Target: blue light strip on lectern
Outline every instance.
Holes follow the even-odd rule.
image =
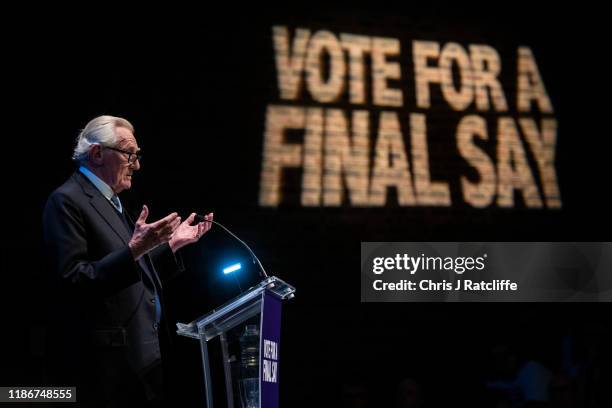
[[[223,273],[226,274],[228,274],[236,271],[241,269],[241,265],[240,263],[236,263],[236,264],[231,265],[223,269]]]

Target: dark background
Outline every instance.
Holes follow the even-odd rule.
[[[3,331],[2,385],[40,385],[46,382],[45,309],[54,296],[46,290],[47,271],[41,247],[41,214],[47,195],[73,172],[70,156],[78,131],[93,117],[106,113],[130,119],[145,157],[132,189],[121,197],[134,214],[146,202],[155,220],[169,213],[210,212],[252,246],[270,274],[277,275],[297,288],[296,298],[284,307],[281,356],[281,406],[342,406],[363,396],[373,406],[392,405],[400,378],[416,378],[429,406],[458,405],[489,406],[483,380],[489,377],[489,352],[494,343],[510,343],[559,372],[562,336],[579,340],[589,335],[602,343],[610,337],[608,304],[361,304],[359,300],[359,243],[363,241],[608,241],[611,235],[608,208],[608,76],[605,64],[604,24],[594,9],[562,9],[507,2],[502,10],[448,8],[440,6],[392,8],[376,5],[348,8],[303,6],[290,10],[264,10],[263,16],[232,10],[157,10],[154,16],[135,19],[112,9],[79,18],[27,19],[8,34],[7,97],[10,107],[5,129],[3,206],[6,229],[2,244]],[[563,205],[561,210],[527,210],[518,196],[514,209],[474,209],[461,203],[459,190],[451,184],[453,208],[397,207],[392,194],[385,208],[300,208],[299,192],[286,187],[287,200],[276,210],[257,207],[266,105],[281,102],[278,94],[271,31],[274,24],[351,33],[399,38],[402,43],[402,77],[411,84],[411,40],[489,44],[499,51],[504,69],[513,70],[516,46],[531,46],[559,123],[556,165]],[[166,287],[167,309],[175,321],[189,321],[213,307],[220,285],[215,268],[226,259],[245,254],[226,236],[216,230],[185,253],[189,271]],[[453,114],[447,106],[440,111],[427,112],[429,131],[443,147],[431,147],[432,176],[449,178],[465,164],[440,161],[458,118],[475,110]],[[185,366],[174,375],[188,401],[202,398],[198,348],[187,339],[177,339],[176,346]],[[413,89],[404,86],[405,112],[415,111]],[[285,179],[300,182],[300,173],[288,171]],[[491,134],[498,115],[486,115]],[[349,109],[343,102],[332,106]]]

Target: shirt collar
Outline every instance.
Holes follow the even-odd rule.
[[[80,166],[79,171],[92,182],[97,189],[101,192],[106,199],[111,200],[114,194],[115,194],[111,187],[87,168],[84,166]]]

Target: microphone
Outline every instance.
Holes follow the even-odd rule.
[[[219,222],[212,220],[208,220],[203,216],[197,213],[194,221],[199,223],[202,222],[209,222],[217,225],[234,238],[238,241],[247,249],[251,256],[254,264],[258,265],[260,272],[260,276],[265,279],[269,277],[268,276],[265,270],[260,261],[255,254],[251,249],[244,241],[239,238],[227,228]]]

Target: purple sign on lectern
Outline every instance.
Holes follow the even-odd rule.
[[[263,302],[261,319],[260,356],[260,408],[279,408],[279,359],[280,337],[281,311],[281,300],[266,291],[263,297]]]

